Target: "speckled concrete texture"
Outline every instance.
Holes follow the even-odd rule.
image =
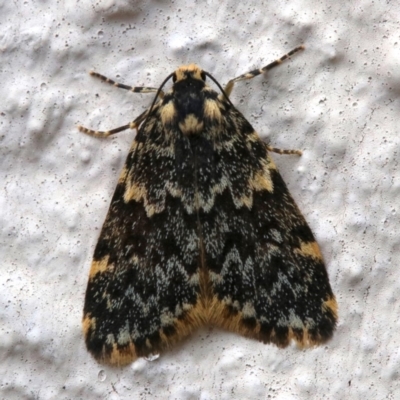
[[[400,280],[399,276],[400,222],[399,122],[400,118],[400,9],[396,2],[266,1],[126,1],[8,1],[0,5],[0,246],[0,399],[286,399],[395,399],[400,397]],[[77,132],[77,123],[95,129],[115,128],[132,120],[151,104],[152,95],[130,93],[109,86],[87,75],[91,68],[124,84],[157,86],[180,64],[197,63],[224,84],[232,77],[267,64],[303,42],[307,49],[265,76],[237,84],[231,98],[260,134],[277,147],[303,149],[302,158],[273,155],[285,181],[319,241],[338,302],[340,321],[333,339],[325,346],[304,351],[293,347],[283,350],[211,328],[202,329],[183,343],[154,361],[140,360],[120,370],[98,365],[85,350],[81,329],[83,301],[92,253],[121,169],[135,133],[126,132],[102,141]]]

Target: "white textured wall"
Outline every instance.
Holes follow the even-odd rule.
[[[389,399],[400,398],[399,370],[400,366],[400,205],[399,138],[400,110],[400,10],[398,2],[266,1],[100,1],[28,1],[5,1],[0,7],[0,239],[1,247],[0,292],[0,399]],[[232,99],[257,130],[277,147],[304,149],[304,157],[274,156],[283,176],[320,243],[339,305],[340,321],[333,340],[320,348],[301,351],[294,347],[283,350],[210,328],[198,332],[172,351],[151,362],[142,359],[123,369],[111,369],[97,364],[86,351],[81,332],[82,307],[92,253],[134,132],[125,132],[107,140],[97,140],[77,132],[77,123],[102,130],[119,126],[133,119],[149,105],[153,95],[133,94],[107,86],[87,75],[90,68],[128,84],[156,86],[179,65],[195,61],[224,84],[231,78],[256,67],[263,66],[303,42],[308,49],[267,75],[236,86]]]

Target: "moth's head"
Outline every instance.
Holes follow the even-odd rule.
[[[180,93],[183,97],[187,97],[191,93],[203,91],[204,87],[208,91],[212,90],[205,85],[206,77],[209,77],[216,85],[220,90],[224,99],[230,104],[232,104],[221,86],[211,74],[203,70],[195,64],[190,64],[188,65],[180,66],[176,71],[171,74],[164,80],[159,89],[155,99],[157,99],[158,96],[165,84],[172,78],[173,82],[173,88],[172,90],[175,94]]]
[[[173,74],[172,78],[174,83],[184,80],[188,78],[196,79],[200,81],[205,82],[206,78],[206,74],[201,68],[194,64],[189,64],[191,65],[182,66],[177,69]]]

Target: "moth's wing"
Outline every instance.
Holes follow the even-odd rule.
[[[309,227],[290,194],[275,165],[268,154],[265,143],[261,141],[251,126],[238,111],[232,109],[233,123],[222,128],[217,143],[214,138],[214,153],[212,157],[216,166],[212,184],[208,183],[200,190],[207,193],[207,187],[215,187],[214,191],[203,199],[204,206],[212,199],[213,207],[203,207],[201,214],[203,240],[212,293],[209,305],[209,319],[213,324],[268,343],[272,342],[281,347],[287,346],[292,338],[300,345],[312,345],[322,343],[330,338],[335,328],[337,317],[337,304],[329,283],[328,276],[320,250]],[[226,129],[230,134],[222,134]]]
[[[194,197],[193,170],[182,170],[182,165],[190,166],[190,153],[185,140],[177,140],[163,130],[156,106],[153,113],[156,117],[151,116],[133,144],[120,178],[96,247],[90,272],[85,301],[83,323],[86,346],[95,358],[102,362],[118,365],[127,364],[140,357],[156,354],[188,334],[204,321],[204,311],[199,295],[199,240],[197,230],[197,221],[194,211]]]

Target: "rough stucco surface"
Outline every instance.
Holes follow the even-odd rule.
[[[140,1],[46,1],[4,2],[0,7],[0,180],[0,238],[1,248],[0,291],[0,399],[392,399],[400,397],[400,280],[399,275],[400,225],[400,173],[398,169],[400,104],[400,13],[397,2],[263,1],[184,2]],[[264,65],[303,42],[308,49],[266,76],[238,84],[231,98],[262,136],[269,139],[275,147],[304,149],[303,157],[274,156],[283,176],[320,243],[339,304],[340,320],[334,340],[319,348],[302,350],[292,347],[283,350],[210,328],[203,329],[176,348],[154,361],[140,360],[121,370],[98,365],[85,350],[81,329],[83,299],[93,249],[134,132],[126,132],[104,141],[80,134],[75,127],[79,123],[99,130],[121,126],[140,114],[149,104],[153,96],[128,93],[103,84],[86,74],[91,68],[126,84],[156,86],[179,65],[195,61],[223,84],[235,76]]]

